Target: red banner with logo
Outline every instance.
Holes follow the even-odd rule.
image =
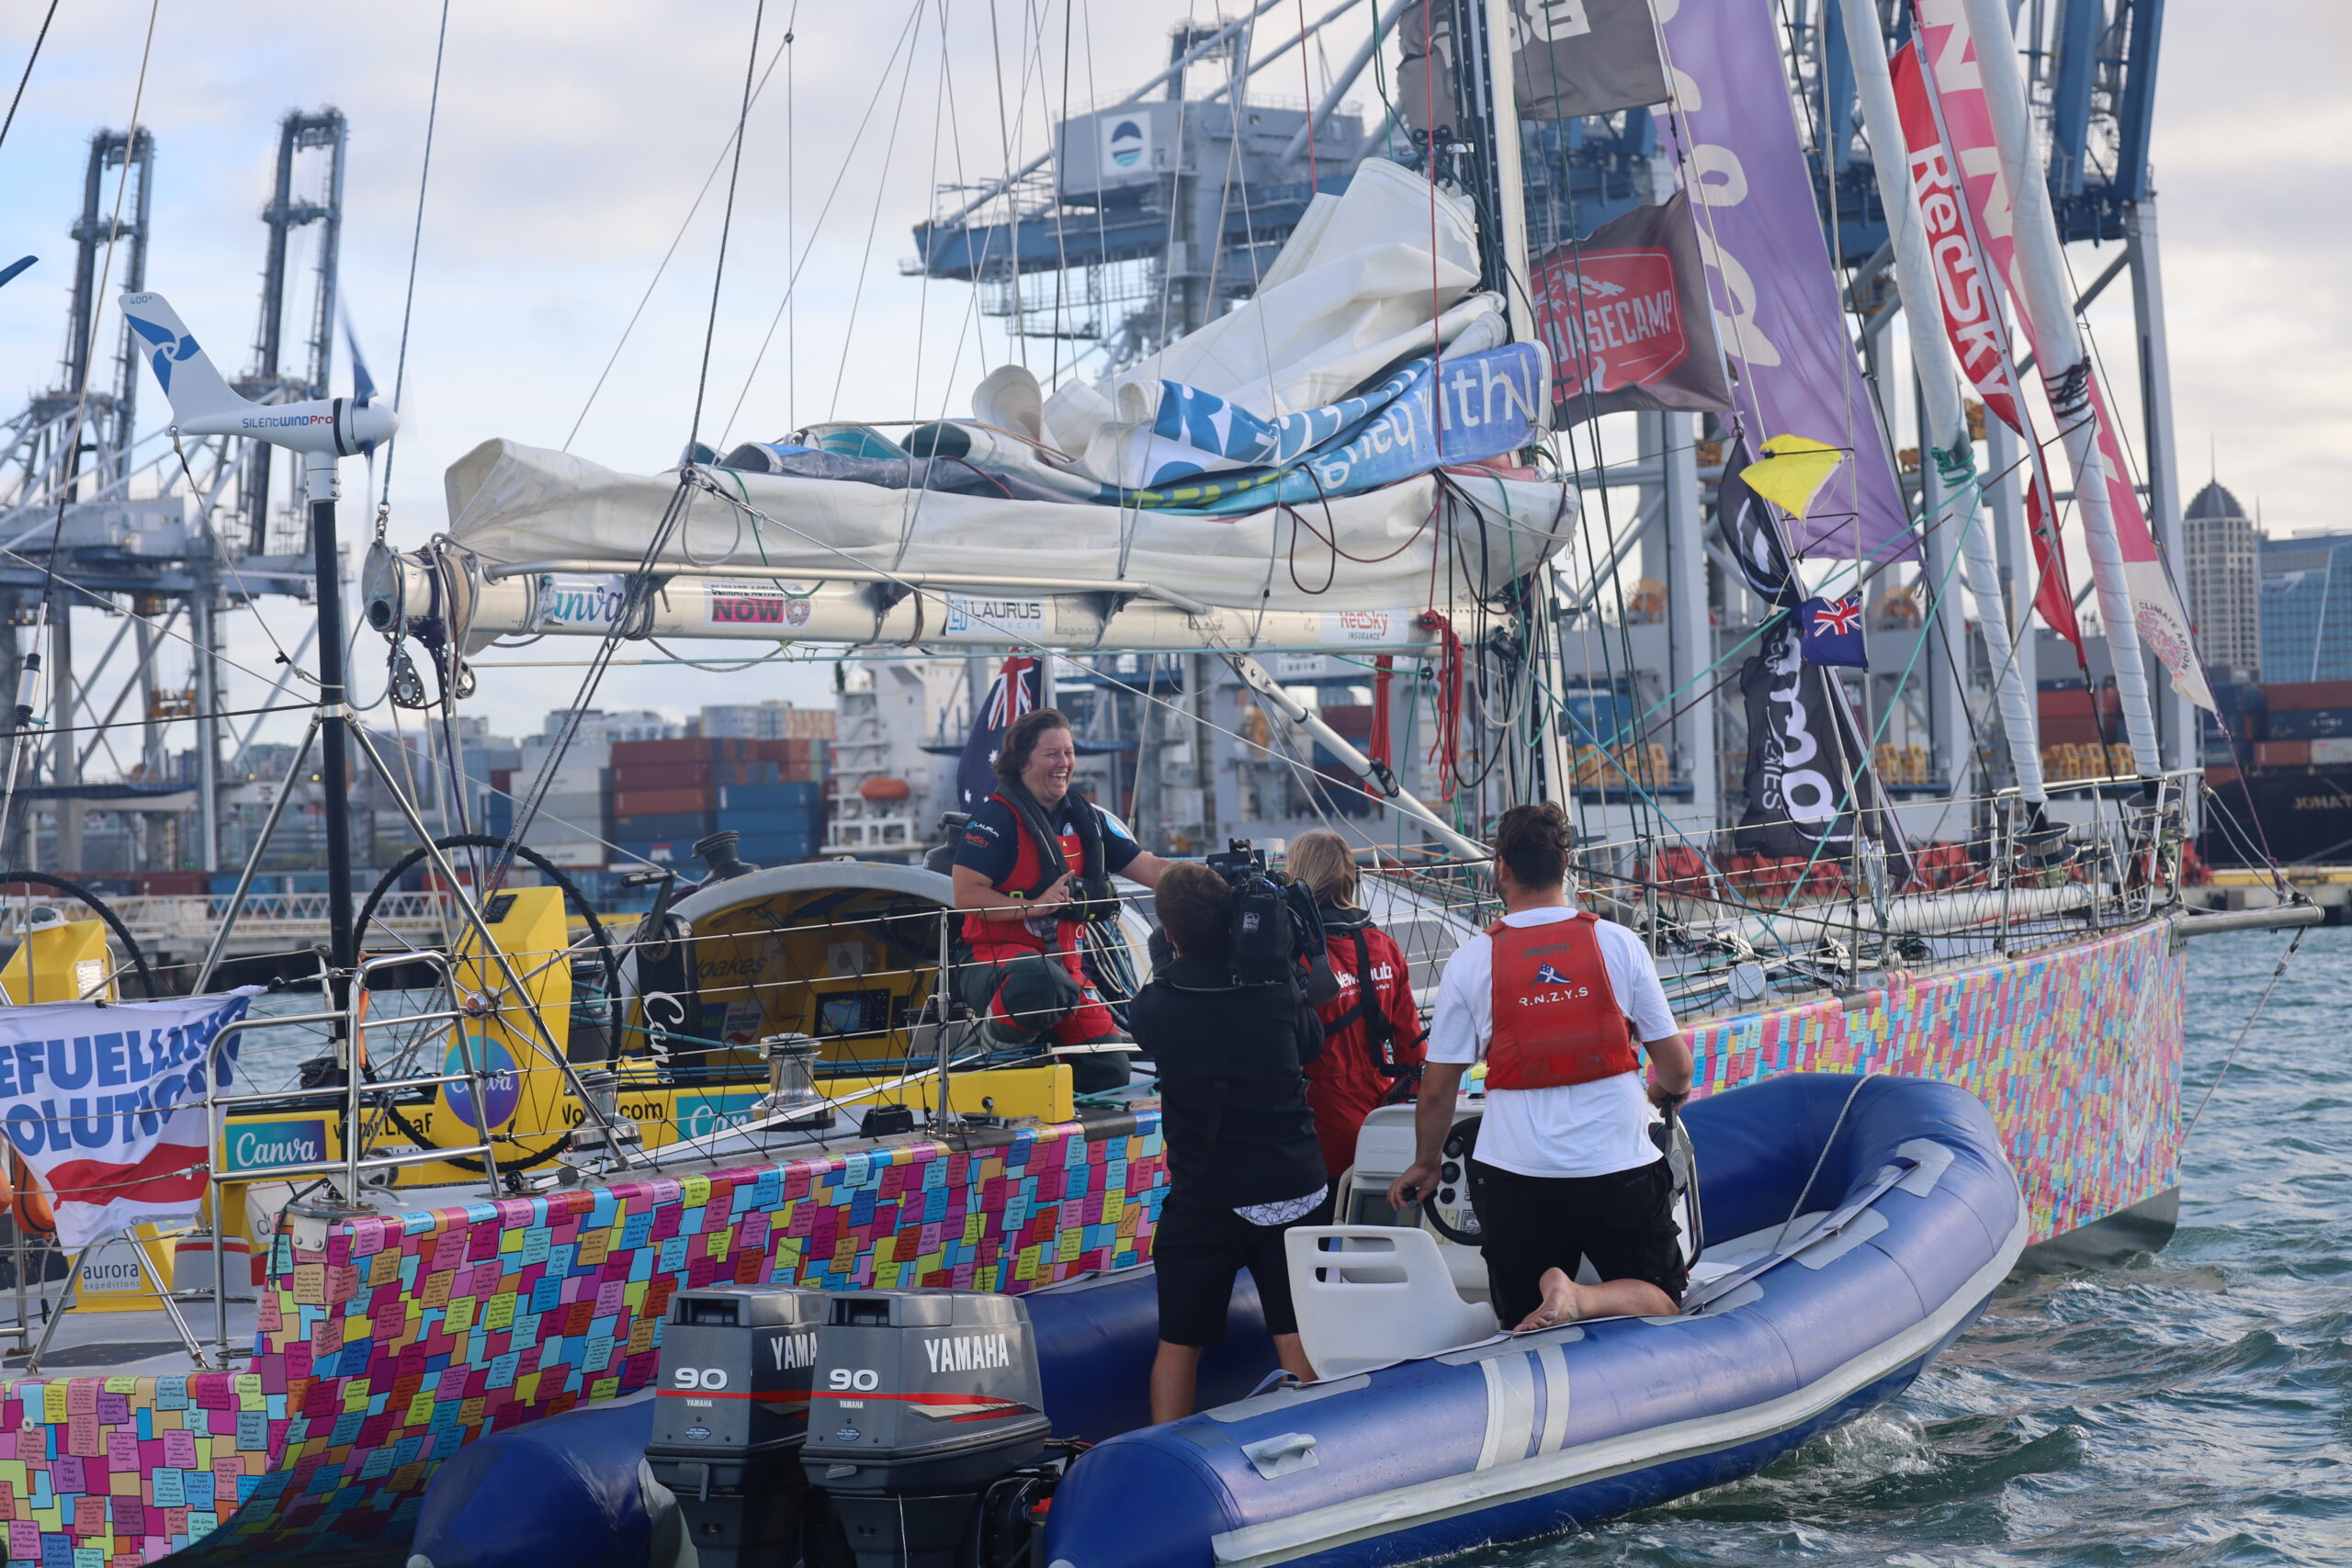
[[[1538,333],[1551,355],[1554,401],[1558,419],[1570,422],[1628,410],[1713,411],[1730,407],[1687,195],[1679,193],[1663,205],[1634,209],[1601,226],[1586,239],[1552,250],[1534,263],[1532,295]]]

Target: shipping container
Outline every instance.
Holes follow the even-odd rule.
[[[2255,747],[2255,765],[2258,768],[2289,768],[2308,766],[2312,761],[2312,742],[2307,739],[2259,741]]]
[[[787,737],[797,739],[831,739],[836,733],[837,713],[832,708],[792,708],[783,715]]]
[[[2284,711],[2352,708],[2352,681],[2328,681],[2324,682],[2267,683],[2264,688],[2267,707],[2275,715]]]
[[[710,813],[686,812],[619,817],[614,818],[612,836],[622,842],[641,840],[679,838],[691,841],[713,830],[713,818]]]
[[[716,804],[720,811],[807,808],[820,808],[823,802],[822,786],[815,782],[780,782],[772,784],[752,784],[723,785],[718,788]]]
[[[2206,767],[2203,776],[2208,789],[2218,789],[2236,782],[2239,776],[2239,770],[2233,765]]]
[[[615,795],[686,787],[709,788],[727,784],[757,784],[776,782],[780,765],[774,761],[727,761],[688,760],[671,762],[641,762],[616,764],[610,772],[610,789]]]
[[[697,737],[669,739],[616,742],[612,748],[611,765],[616,767],[675,762],[775,760],[784,753],[775,749],[794,742]]]
[[[745,836],[737,847],[737,853],[741,859],[764,866],[815,859],[821,841],[821,835],[812,830],[797,833],[770,833]]]
[[[692,853],[693,839],[637,839],[622,838],[610,863],[625,868],[632,861],[650,861],[658,864],[685,866],[696,863]]]
[[[601,794],[606,786],[607,769],[596,764],[577,764],[567,762],[555,768],[546,784],[550,793],[578,794]],[[526,787],[535,787],[538,781],[537,774],[527,774],[523,781]]]
[[[2120,700],[2113,688],[2105,688],[2096,694],[2097,703],[2094,706],[2094,694],[2078,686],[2063,690],[2041,690],[2037,695],[2038,713],[2046,723],[2052,718],[2072,718],[2089,719],[2101,715],[2111,718],[2120,715]]]
[[[613,794],[613,814],[616,819],[684,813],[708,813],[717,802],[713,786],[691,785],[619,790]]]
[[[605,797],[596,794],[549,795],[541,800],[537,814],[543,819],[551,818],[571,822],[593,831],[599,830],[607,812]]]
[[[2352,764],[2352,737],[2314,739],[2311,742],[2311,761],[2315,765],[2333,765]]]
[[[2220,682],[2211,687],[2219,710],[2225,715],[2264,711],[2267,705],[2265,687],[2254,682]]]
[[[605,812],[604,796],[597,793],[551,793],[540,797],[537,812],[540,817],[555,816],[580,821],[593,828],[601,820]],[[510,795],[495,795],[489,797],[488,812],[492,815],[511,814],[520,808],[520,803],[528,798],[529,791],[526,789]]]
[[[2272,740],[2312,739],[2352,735],[2352,709],[2331,707],[2274,710],[2268,715],[2267,735]]]

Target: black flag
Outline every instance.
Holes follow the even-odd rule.
[[[1514,83],[1519,117],[1532,120],[1568,119],[1664,102],[1668,93],[1648,0],[1511,0]],[[1408,127],[1425,132],[1432,98],[1439,125],[1459,126],[1453,89],[1453,26],[1457,0],[1415,0],[1395,24],[1402,52],[1395,103]],[[1425,64],[1432,54],[1440,63],[1436,82],[1429,82]]]
[[[1909,854],[1840,683],[1820,665],[1804,660],[1802,612],[1807,595],[1788,555],[1772,506],[1747,488],[1741,476],[1748,459],[1744,440],[1735,440],[1726,457],[1717,493],[1717,526],[1749,587],[1771,610],[1757,651],[1742,668],[1741,684],[1748,732],[1744,810],[1734,839],[1741,852],[1787,858],[1842,860],[1853,852],[1858,805],[1865,830],[1888,854],[1892,878],[1898,886],[1909,876]]]
[[[1795,606],[1804,597],[1770,505],[1748,488],[1743,477],[1750,459],[1744,437],[1735,438],[1724,459],[1718,485],[1716,522],[1725,546],[1739,566],[1747,588],[1769,604],[1783,609]]]

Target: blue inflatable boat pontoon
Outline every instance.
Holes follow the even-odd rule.
[[[979,1485],[961,1568],[1272,1568],[1272,1564],[1387,1565],[1549,1535],[1736,1480],[1902,1392],[1976,1316],[2025,1247],[2029,1218],[1986,1107],[1964,1089],[1918,1078],[1791,1074],[1697,1101],[1686,1111],[1705,1244],[1683,1312],[1670,1318],[1600,1320],[1525,1334],[1498,1333],[1472,1262],[1418,1227],[1345,1225],[1294,1230],[1288,1241],[1302,1338],[1321,1379],[1243,1397],[1165,1426],[1142,1425],[1142,1393],[1157,1335],[1148,1278],[1115,1277],[1023,1298],[1038,1352],[1033,1371],[961,1373],[1007,1414],[1040,1403],[1060,1445],[1011,1447],[1004,1476]],[[526,1428],[479,1443],[451,1462],[427,1499],[412,1568],[505,1568],[510,1562],[643,1562],[649,1527],[631,1441],[549,1446]],[[944,1292],[872,1292],[839,1298],[833,1324],[935,1321],[889,1299]],[[1272,1359],[1252,1313],[1254,1338],[1203,1387],[1208,1397]],[[860,1463],[819,1463],[814,1436],[806,1472],[813,1497]],[[1017,1472],[1023,1504],[1010,1524],[987,1510]],[[829,1361],[820,1329],[813,1386],[859,1374]],[[546,1521],[526,1546],[512,1528],[491,1525],[484,1504],[502,1519]],[[827,1458],[865,1461],[834,1432]],[[950,1556],[908,1551],[902,1560],[944,1563]],[[875,1484],[876,1463],[843,1488]],[[561,1465],[532,1456],[569,1447]]]

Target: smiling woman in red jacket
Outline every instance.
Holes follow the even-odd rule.
[[[1418,1077],[1424,1034],[1410,986],[1408,965],[1397,943],[1358,904],[1361,882],[1351,850],[1338,833],[1318,829],[1301,836],[1289,846],[1285,870],[1315,895],[1325,924],[1327,955],[1341,987],[1338,997],[1319,1010],[1326,1033],[1324,1051],[1307,1069],[1308,1094],[1328,1174],[1335,1179],[1353,1164],[1358,1132],[1367,1113],[1388,1100],[1400,1081],[1408,1084]]]

